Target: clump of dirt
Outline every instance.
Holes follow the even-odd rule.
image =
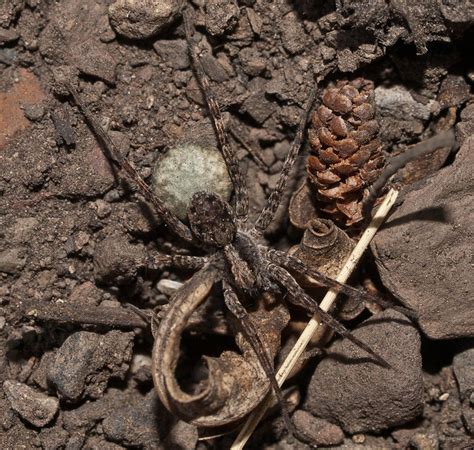
[[[84,1],[43,2],[14,0],[0,4],[0,382],[0,448],[78,448],[224,448],[231,442],[229,436],[199,442],[196,428],[171,416],[156,398],[151,377],[151,337],[146,320],[123,308],[126,303],[149,310],[167,303],[171,290],[157,287],[185,281],[190,273],[146,269],[147,254],[156,250],[189,252],[112,167],[78,111],[68,101],[60,80],[67,79],[80,88],[82,98],[122,152],[150,185],[155,163],[167,149],[195,137],[202,146],[216,145],[204,100],[190,64],[178,1],[172,3],[161,19],[147,16],[143,1],[118,2]],[[393,153],[430,135],[433,131],[454,127],[459,144],[472,142],[474,111],[472,52],[474,12],[469,2],[407,1],[266,2],[262,0],[211,0],[193,3],[203,65],[222,110],[232,145],[237,151],[249,185],[252,217],[259,212],[276,184],[306,100],[317,78],[322,88],[330,83],[362,76],[375,85],[375,107],[384,149]],[[390,242],[388,236],[398,224],[417,220],[415,210],[436,195],[423,180],[421,188],[406,195],[405,216],[395,216],[377,243],[378,270],[372,255],[357,278],[388,289],[423,312],[419,324],[403,325],[407,319],[385,312],[358,330],[383,348],[387,330],[410,329],[410,345],[403,345],[403,333],[397,334],[396,363],[406,367],[416,385],[413,392],[402,385],[408,380],[396,372],[383,374],[390,396],[383,390],[376,366],[364,380],[351,359],[356,357],[342,344],[330,348],[328,361],[315,368],[313,362],[298,375],[294,421],[310,442],[328,445],[426,449],[470,447],[474,428],[472,369],[473,326],[462,313],[453,320],[435,324],[434,303],[417,304],[423,296],[405,291],[414,270],[423,282],[423,295],[430,296],[430,277],[437,257],[452,268],[468,258],[469,232],[435,214],[428,217],[422,228],[428,230],[431,222],[442,229],[436,236],[447,235],[457,244],[454,257],[442,242],[431,255],[415,250],[425,235],[415,229]],[[308,406],[319,393],[312,390],[324,384],[317,374],[328,370],[325,380],[334,374],[331,364],[343,380],[355,375],[365,390],[348,385],[346,404],[371,404],[371,395],[399,405],[366,412],[346,411],[340,403],[332,416],[323,410]],[[213,322],[213,339],[203,338],[203,319],[184,340],[183,346],[214,354],[230,341],[222,310],[213,306],[199,314]],[[303,156],[267,239],[277,248],[287,250],[301,238],[301,232],[288,224],[287,204],[305,174]],[[457,183],[455,157],[445,150],[424,163],[415,165],[404,179],[419,180],[431,173]],[[286,445],[281,419],[272,416],[262,424],[252,439],[253,446]],[[472,297],[472,283],[458,273],[456,292],[465,308]],[[136,5],[145,14],[149,29],[139,28],[122,10]],[[451,292],[451,281],[438,277],[435,292]],[[348,324],[353,329],[369,316],[367,310]],[[469,201],[459,212],[468,227]],[[357,426],[364,414],[377,425]],[[393,247],[382,248],[382,238]]]

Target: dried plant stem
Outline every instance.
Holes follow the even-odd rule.
[[[357,265],[363,254],[393,205],[398,195],[398,190],[391,189],[380,206],[372,220],[346,262],[340,273],[336,278],[337,282],[345,283]],[[321,325],[316,316],[313,316],[310,321],[281,366],[276,376],[279,385],[282,385],[299,359],[317,329]],[[248,440],[273,400],[271,392],[257,409],[250,415],[230,449],[234,450],[242,449]],[[320,304],[321,309],[328,311],[334,302],[338,293],[330,289]]]

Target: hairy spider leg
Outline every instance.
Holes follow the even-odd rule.
[[[367,300],[380,305],[385,308],[390,308],[396,310],[409,317],[413,318],[417,318],[416,312],[409,308],[393,304],[390,302],[380,297],[339,282],[318,271],[308,268],[304,262],[292,255],[289,255],[284,252],[260,246],[260,249],[265,252],[266,257],[272,262],[297,273],[307,275],[323,286],[328,287],[348,296],[360,302]]]
[[[178,269],[193,270],[198,270],[202,268],[210,259],[207,257],[173,254],[174,255],[164,254],[158,254],[147,258],[146,265],[147,268],[155,270],[161,269],[164,267],[169,267]]]
[[[193,242],[193,237],[190,229],[175,216],[152,191],[129,161],[121,156],[120,152],[116,146],[105,131],[94,118],[92,113],[80,97],[77,91],[70,83],[66,83],[66,86],[73,98],[75,103],[80,109],[88,124],[99,141],[102,150],[107,159],[113,163],[120,171],[124,172],[127,176],[136,186],[145,199],[151,203],[158,214],[173,232],[188,242]]]
[[[285,289],[289,296],[289,300],[292,304],[300,307],[313,314],[317,314],[321,321],[343,337],[349,340],[369,354],[381,365],[386,368],[393,368],[390,364],[373,350],[366,344],[357,338],[339,322],[328,313],[320,308],[317,302],[308,295],[299,285],[290,273],[283,268],[271,263],[267,267],[270,276],[273,280]]]
[[[276,212],[281,201],[283,193],[287,184],[291,170],[295,163],[302,144],[304,132],[307,121],[312,105],[314,102],[318,89],[317,85],[313,89],[310,94],[306,105],[302,113],[295,137],[287,155],[276,186],[268,198],[265,206],[256,221],[255,225],[256,229],[262,232],[267,228],[273,219]]]
[[[239,300],[237,294],[228,282],[223,281],[223,287],[225,303],[230,312],[237,318],[248,342],[251,346],[256,355],[259,362],[270,382],[272,388],[275,394],[282,411],[282,413],[288,432],[295,436],[295,429],[291,421],[287,405],[280,387],[276,379],[275,371],[271,360],[267,353],[255,327],[246,310]]]
[[[227,137],[224,124],[219,106],[215,96],[210,86],[209,80],[202,66],[197,48],[193,41],[194,28],[189,16],[189,11],[185,10],[183,15],[187,44],[195,72],[197,78],[205,97],[213,125],[215,129],[221,152],[226,164],[228,172],[235,190],[235,210],[237,218],[244,223],[248,219],[248,213],[249,203],[247,186],[245,178],[240,168],[238,159],[234,150],[229,143]]]

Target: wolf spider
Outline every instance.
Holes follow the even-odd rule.
[[[198,270],[195,277],[212,267],[217,273],[217,281],[222,281],[224,302],[229,311],[236,317],[246,338],[254,351],[267,377],[281,407],[288,431],[293,432],[293,428],[283,396],[275,377],[275,370],[256,329],[240,299],[253,298],[264,292],[284,294],[289,303],[319,317],[321,321],[343,337],[347,338],[374,358],[376,362],[386,367],[391,366],[367,345],[359,340],[339,322],[319,307],[318,303],[305,292],[289,271],[309,276],[322,285],[359,300],[368,299],[389,307],[388,302],[336,281],[315,270],[309,268],[297,258],[264,245],[263,234],[273,219],[280,203],[291,171],[302,143],[305,126],[317,89],[311,93],[300,120],[295,137],[284,163],[277,184],[255,222],[249,222],[249,200],[245,178],[240,168],[236,154],[228,142],[219,106],[209,84],[209,80],[202,67],[196,46],[193,41],[194,28],[186,11],[183,15],[188,48],[197,78],[201,86],[216,133],[221,152],[234,188],[234,206],[212,192],[198,192],[193,195],[188,210],[189,227],[178,219],[152,191],[135,169],[120,153],[116,146],[97,122],[72,85],[67,85],[70,93],[95,135],[102,143],[101,147],[108,159],[134,183],[143,197],[150,203],[171,231],[188,243],[208,251],[208,256],[161,255],[150,257],[148,261],[153,268],[166,266],[184,269]],[[161,362],[167,356],[155,345],[153,352],[153,373],[155,384]],[[184,320],[193,312],[184,306],[172,317]],[[160,335],[168,325],[165,318],[157,325],[156,336]]]

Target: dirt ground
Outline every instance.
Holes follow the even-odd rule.
[[[86,0],[15,0],[0,2],[0,382],[0,448],[10,449],[228,448],[234,435],[198,440],[204,433],[170,415],[155,397],[150,369],[152,338],[147,326],[123,304],[149,310],[168,302],[170,281],[186,281],[191,273],[166,270],[146,270],[144,262],[149,252],[190,251],[114,171],[75,105],[69,101],[60,80],[71,80],[101,125],[146,181],[150,182],[156,160],[168,149],[191,138],[201,145],[217,146],[205,104],[191,67],[178,5],[150,36],[140,36],[146,25],[121,28],[125,19],[108,11],[112,1]],[[373,81],[379,92],[381,139],[390,153],[428,137],[432,131],[454,126],[460,145],[474,132],[473,6],[469,1],[449,2],[369,1],[197,0],[192,2],[204,67],[223,112],[231,143],[237,150],[249,183],[252,218],[263,207],[266,196],[274,188],[307,98],[318,77],[322,87],[335,80],[362,76]],[[456,332],[455,339],[430,339],[423,325],[421,335],[423,402],[416,419],[374,432],[350,432],[340,422],[319,445],[348,449],[411,448],[421,450],[474,448],[473,356],[470,361],[459,359],[457,376],[453,370],[453,357],[473,348],[474,327],[470,324]],[[288,200],[298,181],[303,178],[306,149],[302,151],[299,168],[268,238],[269,245],[286,251],[301,239],[301,232],[288,225]],[[273,415],[260,425],[248,448],[300,448],[286,440],[281,418]],[[317,362],[311,362],[294,381],[300,401],[294,407],[300,412]],[[208,337],[198,336],[188,346],[206,354],[220,352]],[[422,170],[424,174],[451,164],[455,158],[444,154]],[[379,275],[370,254],[365,272],[380,287]],[[346,325],[353,328],[370,315],[366,312]],[[465,386],[460,379],[464,369],[468,372]],[[258,154],[269,169],[262,170]],[[396,96],[391,89],[396,86],[402,90]],[[218,346],[230,344],[228,336]],[[147,2],[135,0],[135,8]]]

